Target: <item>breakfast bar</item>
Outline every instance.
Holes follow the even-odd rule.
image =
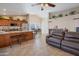
[[[8,46],[12,47],[12,45],[17,44],[22,44],[20,43],[30,40],[34,39],[33,38],[33,32],[31,31],[12,31],[8,32],[1,32],[0,35],[0,48],[7,47]]]

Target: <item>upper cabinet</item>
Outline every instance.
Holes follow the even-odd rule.
[[[27,21],[27,17],[23,16],[15,16],[11,17],[5,16],[1,17],[3,16],[0,16],[0,26],[20,26],[24,23],[29,23]]]

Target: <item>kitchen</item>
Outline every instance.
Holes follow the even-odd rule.
[[[27,15],[23,16],[19,15],[21,16],[1,16],[0,19],[0,48],[8,46],[12,47],[13,44],[21,44],[21,42],[33,39],[33,32],[28,30],[28,28],[27,24],[28,26]]]

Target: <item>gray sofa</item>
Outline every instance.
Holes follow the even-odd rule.
[[[62,34],[64,34],[62,29],[54,29],[52,30],[48,30],[50,31],[48,36],[46,37],[46,41],[47,43],[56,47],[61,48],[61,43],[63,39],[64,35]]]
[[[62,49],[71,53],[76,54],[74,55],[79,55],[79,33],[77,32],[69,32],[65,33],[64,41],[63,39],[62,41],[61,46],[61,50]]]
[[[50,30],[52,31],[48,33],[50,34],[46,37],[46,42],[50,45],[57,47],[65,51],[67,51],[75,55],[79,55],[79,32],[66,32],[58,30],[54,31]]]

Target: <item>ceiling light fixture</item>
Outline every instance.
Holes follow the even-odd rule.
[[[38,3],[31,6],[40,5],[42,11],[43,10],[46,8],[53,7],[57,6],[52,3]]]
[[[6,11],[5,7],[3,10],[4,11]]]

